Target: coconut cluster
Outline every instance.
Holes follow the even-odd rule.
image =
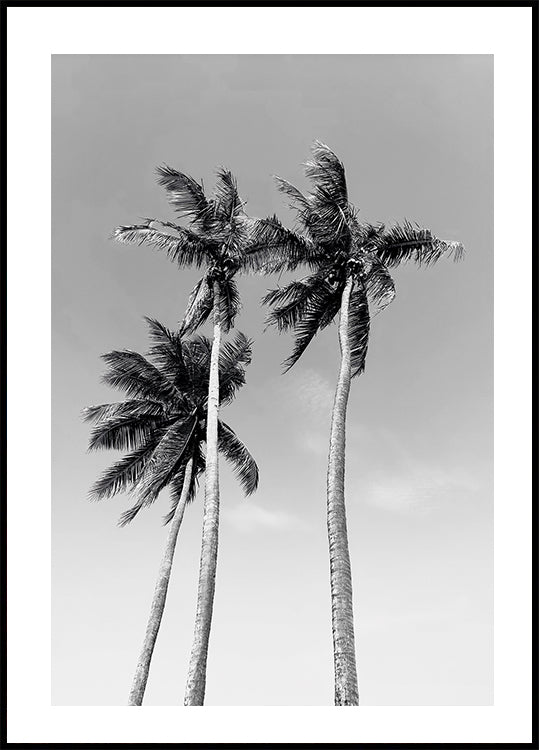
[[[355,278],[363,278],[366,274],[365,263],[363,259],[355,258],[350,258],[347,263],[348,271],[349,275]]]
[[[362,279],[367,275],[369,263],[366,258],[351,257],[353,258],[339,257],[334,263],[327,277],[328,283],[332,284],[344,282],[346,278],[351,277],[358,279]]]
[[[208,280],[210,283],[214,281],[223,282],[228,280],[235,274],[239,267],[239,262],[228,254],[219,262],[209,267],[207,274]]]

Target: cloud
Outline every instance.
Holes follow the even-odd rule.
[[[406,440],[386,429],[376,428],[367,433],[360,426],[350,429],[358,447],[363,443],[360,449],[361,460],[359,465],[351,461],[351,452],[347,443],[347,472],[348,480],[361,487],[358,494],[363,502],[383,510],[399,513],[426,513],[458,497],[468,497],[479,489],[478,480],[465,469],[457,465],[445,466],[433,457],[432,461],[424,457],[418,459],[419,452],[413,449]]]
[[[365,500],[368,504],[385,510],[399,512],[424,511],[432,507],[432,499],[439,497],[439,487],[420,476],[410,476],[403,475],[371,482],[365,495]]]
[[[328,429],[322,432],[319,430],[303,430],[297,437],[297,443],[299,448],[308,453],[313,454],[316,456],[327,458],[329,449],[329,426]]]
[[[334,396],[334,386],[326,379],[315,370],[310,368],[299,371],[290,377],[286,386],[286,392],[288,397],[294,404],[294,406],[298,405],[306,412],[313,416],[323,416],[327,418],[328,424],[330,419]]]
[[[389,477],[378,474],[370,480],[364,492],[364,501],[371,505],[384,510],[402,513],[422,513],[427,512],[449,501],[457,495],[473,492],[476,488],[475,482],[469,477],[461,473],[450,473],[445,469],[428,465],[421,466],[415,465],[405,469],[401,468],[397,473]]]
[[[335,385],[312,368],[308,368],[293,370],[280,380],[276,387],[275,398],[284,405],[287,415],[286,430],[299,449],[318,458],[327,458]]]
[[[229,508],[223,509],[222,516],[224,521],[233,527],[238,531],[244,533],[248,533],[259,528],[273,529],[278,530],[295,530],[305,527],[301,520],[292,514],[281,511],[272,511],[256,505],[249,501],[237,505],[231,509]]]
[[[372,614],[363,613],[361,617],[361,629],[362,633],[379,633],[384,630],[392,630],[398,627],[404,628],[409,627],[415,627],[430,623],[442,622],[447,619],[453,610],[447,608],[442,610],[433,608],[426,610],[415,610],[408,612],[401,612],[387,611],[381,614]]]

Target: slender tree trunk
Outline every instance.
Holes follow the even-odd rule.
[[[217,438],[218,432],[219,392],[219,358],[221,335],[221,299],[219,282],[214,282],[214,299],[213,316],[214,328],[210,368],[207,416],[205,490],[202,543],[195,628],[184,701],[184,705],[204,705],[207,656],[213,608],[218,547],[219,517],[219,483]]]
[[[160,568],[152,602],[149,619],[141,653],[132,685],[129,697],[128,705],[142,705],[153,652],[164,610],[169,582],[178,533],[182,522],[192,476],[192,459],[188,460],[186,467],[183,486],[180,498],[171,522],[164,553]]]
[[[327,478],[327,522],[329,546],[332,613],[332,626],[334,657],[335,691],[335,706],[359,705],[356,666],[353,615],[352,586],[351,570],[348,543],[344,491],[345,465],[345,432],[346,412],[351,380],[351,355],[348,331],[349,303],[354,281],[350,278],[347,282],[342,297],[339,327],[339,335],[341,354],[341,362],[333,409]]]

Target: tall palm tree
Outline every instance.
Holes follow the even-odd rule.
[[[274,306],[267,319],[281,331],[293,329],[295,333],[295,347],[285,363],[287,370],[296,363],[317,332],[330,324],[339,313],[338,331],[341,359],[332,415],[327,476],[327,524],[329,547],[335,687],[335,705],[359,705],[356,667],[351,572],[347,530],[344,491],[345,459],[345,422],[351,379],[364,371],[368,343],[372,308],[380,310],[393,300],[395,290],[389,269],[409,259],[426,266],[448,253],[459,259],[464,251],[460,243],[440,241],[428,230],[405,222],[388,229],[359,221],[357,211],[349,201],[343,164],[327,146],[316,140],[312,150],[313,158],[305,166],[305,173],[313,185],[307,196],[285,180],[276,177],[278,188],[286,195],[296,212],[300,231],[287,230],[276,217],[259,222],[256,228],[258,240],[272,260],[266,263],[266,271],[291,271],[303,265],[311,269],[309,275],[268,293],[263,302]]]
[[[119,524],[123,526],[133,520],[141,509],[152,504],[164,488],[170,489],[171,508],[164,520],[170,527],[158,576],[143,644],[129,697],[129,705],[142,705],[152,656],[164,609],[177,537],[186,505],[194,499],[199,478],[208,466],[204,452],[208,406],[208,382],[210,375],[212,348],[209,339],[199,336],[184,340],[157,321],[147,318],[153,343],[147,357],[133,351],[112,351],[102,357],[109,366],[103,381],[125,392],[127,401],[90,407],[84,411],[84,418],[95,423],[90,439],[89,449],[117,449],[129,452],[124,458],[112,465],[94,485],[91,492],[94,499],[110,497],[121,491],[132,490],[137,495],[136,503],[121,515]],[[245,369],[251,358],[250,343],[243,334],[239,333],[221,349],[218,366],[221,383],[220,404],[230,403],[245,380]],[[218,419],[217,449],[231,462],[247,496],[255,491],[258,484],[258,468],[250,453],[227,424]]]
[[[219,381],[218,361],[222,335],[231,329],[240,307],[240,300],[234,277],[238,272],[252,268],[254,262],[249,258],[252,221],[244,213],[244,204],[238,193],[236,180],[228,169],[219,168],[213,196],[207,199],[202,185],[189,176],[166,165],[158,168],[158,181],[166,190],[169,201],[181,219],[187,220],[188,227],[172,222],[146,218],[143,224],[118,227],[113,234],[117,240],[126,243],[147,244],[163,251],[180,267],[205,267],[205,271],[192,291],[180,330],[184,334],[193,332],[211,316],[213,323],[213,334],[208,391],[205,490],[202,543],[195,627],[185,698],[185,705],[204,705],[207,656],[214,600],[219,528],[219,496],[218,443]]]

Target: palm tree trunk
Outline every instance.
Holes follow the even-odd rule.
[[[207,657],[213,607],[217,561],[219,521],[219,484],[217,439],[218,433],[219,391],[219,359],[221,336],[221,298],[219,282],[214,282],[213,322],[214,328],[210,367],[207,416],[205,490],[202,543],[194,637],[191,653],[184,701],[184,705],[204,705]]]
[[[129,697],[128,705],[142,705],[153,652],[159,630],[162,617],[164,610],[169,582],[178,533],[182,522],[192,476],[192,458],[190,458],[186,466],[182,492],[172,519],[163,557],[160,568],[152,602],[149,619],[141,653],[132,685]]]
[[[348,331],[348,323],[350,296],[353,288],[353,279],[349,278],[342,295],[339,328],[339,335],[341,354],[341,362],[333,409],[327,478],[327,522],[329,546],[332,613],[332,626],[334,657],[335,691],[335,706],[359,705],[355,651],[351,570],[348,544],[344,490],[345,466],[345,430],[346,412],[351,380],[351,355]]]

